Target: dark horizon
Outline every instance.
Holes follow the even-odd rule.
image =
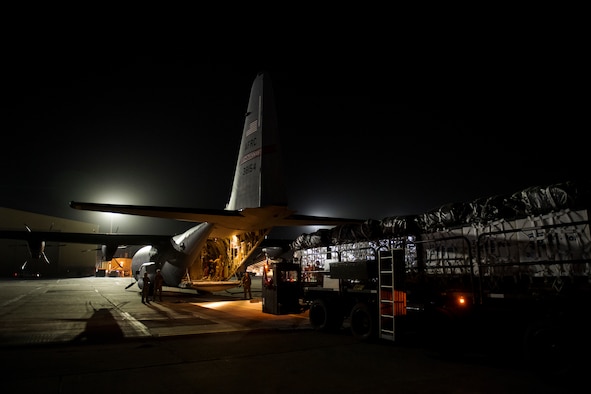
[[[387,63],[362,67],[335,62],[309,67],[234,66],[221,64],[201,64],[192,56],[180,55],[170,59],[150,56],[110,59],[57,57],[40,73],[30,57],[25,68],[11,64],[14,78],[9,87],[9,128],[12,141],[1,160],[5,171],[0,206],[101,224],[101,229],[108,228],[107,214],[76,211],[67,206],[70,200],[94,202],[208,208],[225,208],[229,194],[250,86],[259,70],[270,74],[274,88],[285,161],[289,206],[301,214],[380,220],[385,217],[423,213],[449,203],[511,193],[533,186],[587,178],[587,146],[577,140],[583,105],[569,92],[577,73],[566,74],[564,68],[523,57],[513,64],[481,62],[465,67],[465,56],[437,66]],[[165,234],[188,228],[193,224],[158,219],[119,217],[114,220],[119,231]],[[310,229],[290,229],[295,236]]]

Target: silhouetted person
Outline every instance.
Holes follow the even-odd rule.
[[[214,260],[215,272],[214,276],[214,280],[223,280],[223,266],[222,255],[218,255],[220,256]]]
[[[143,285],[141,293],[142,301],[142,303],[149,303],[149,299],[150,283],[151,282],[148,276],[148,272],[145,272],[143,278]]]
[[[244,273],[241,279],[241,286],[243,287],[244,295],[244,299],[247,299],[247,292],[248,294],[248,299],[252,299],[251,288],[251,276],[248,272],[244,272]]]
[[[161,300],[162,302],[162,289],[164,281],[162,274],[160,269],[157,269],[154,279],[154,289],[153,300],[156,300],[156,297],[158,297],[160,302]]]

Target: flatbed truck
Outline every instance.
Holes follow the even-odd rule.
[[[387,218],[381,221],[370,220],[359,226],[345,225],[301,236],[292,243],[294,261],[300,265],[302,273],[300,299],[309,316],[312,327],[324,331],[338,330],[348,326],[354,336],[362,340],[419,341],[447,352],[457,352],[484,346],[494,350],[507,349],[517,350],[526,360],[545,369],[559,369],[567,365],[566,360],[579,360],[582,351],[587,358],[591,328],[591,241],[589,214],[589,184],[565,183],[523,190],[510,196],[495,197],[466,204],[447,205],[422,215]]]

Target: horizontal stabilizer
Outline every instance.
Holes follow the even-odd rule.
[[[159,218],[173,219],[183,221],[212,223],[216,227],[211,236],[228,236],[229,230],[252,231],[266,228],[279,227],[321,225],[332,226],[345,224],[361,223],[365,220],[358,219],[325,217],[295,214],[293,211],[281,206],[271,206],[256,208],[248,208],[240,210],[183,208],[132,205],[103,204],[71,201],[70,206],[75,209],[145,216]]]

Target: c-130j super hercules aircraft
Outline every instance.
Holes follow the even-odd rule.
[[[13,238],[28,239],[32,250],[35,242],[46,241],[45,237],[62,242],[78,242],[102,244],[111,254],[104,259],[111,259],[118,245],[150,243],[138,250],[132,258],[132,273],[139,287],[143,287],[144,272],[148,272],[150,279],[159,268],[167,286],[191,287],[201,292],[214,292],[238,286],[239,280],[230,280],[255,250],[259,248],[273,227],[281,226],[336,225],[359,222],[363,220],[299,215],[288,208],[283,178],[281,153],[279,144],[275,106],[272,87],[267,73],[259,73],[252,84],[230,198],[225,209],[203,209],[109,204],[71,201],[70,206],[75,209],[164,218],[200,223],[183,233],[172,236],[109,234],[37,233],[17,232],[23,236],[3,236],[0,231],[0,238]],[[201,272],[206,261],[219,258],[221,269],[207,278],[189,279],[188,271]]]

